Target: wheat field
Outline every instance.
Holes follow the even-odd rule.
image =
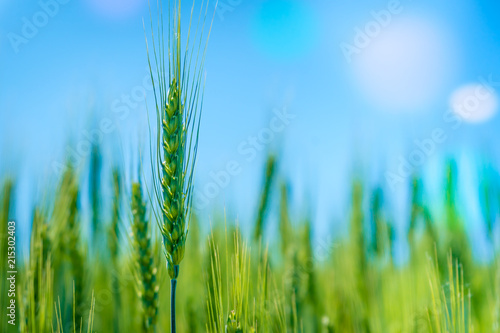
[[[412,187],[411,210],[407,212],[409,226],[404,240],[409,246],[408,260],[396,263],[393,227],[386,217],[382,191],[369,189],[359,180],[352,180],[351,211],[345,222],[349,225],[348,235],[319,241],[312,238],[314,222],[310,218],[296,219],[289,214],[289,187],[265,167],[263,172],[262,194],[256,209],[253,235],[243,235],[236,221],[227,221],[222,213],[214,222],[192,213],[181,274],[177,278],[176,320],[178,332],[486,332],[495,332],[498,323],[500,278],[496,259],[486,263],[476,261],[461,218],[452,199],[443,209],[444,215],[438,218],[430,215],[421,194],[421,181],[415,177]],[[98,218],[97,230],[91,236],[84,236],[81,231],[85,223],[79,203],[80,186],[76,169],[68,167],[47,204],[41,203],[34,208],[28,258],[17,258],[17,324],[15,328],[3,321],[2,332],[161,332],[170,330],[170,282],[160,230],[157,226],[145,185],[135,181],[128,190],[118,179],[119,170],[112,171],[113,205],[109,207],[111,219]],[[6,178],[2,185],[1,226],[6,230],[15,183]],[[279,212],[279,235],[265,235],[268,211]],[[447,191],[453,191],[454,167],[450,161]],[[276,208],[265,203],[273,192],[281,198]],[[8,233],[3,232],[1,247],[6,254]],[[6,294],[9,287],[2,271],[2,292]],[[202,223],[212,225],[209,234],[200,231]],[[367,212],[361,203],[369,199],[370,208]],[[8,298],[2,298],[4,317]],[[99,197],[100,186],[90,195]],[[453,197],[453,192],[442,191],[448,197]],[[275,158],[271,155],[267,164],[272,164]],[[91,216],[100,214],[97,208]]]

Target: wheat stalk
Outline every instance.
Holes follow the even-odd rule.
[[[98,144],[94,144],[92,147],[90,159],[89,187],[89,198],[91,203],[92,211],[91,219],[92,231],[92,237],[91,239],[93,247],[96,249],[98,248],[98,237],[100,233],[100,224],[101,220],[100,213],[100,208],[101,204],[100,199],[100,184],[101,176],[102,160],[101,151]]]
[[[84,285],[85,278],[84,257],[83,253],[79,250],[80,244],[80,227],[78,221],[78,186],[75,178],[69,191],[69,208],[67,223],[67,241],[65,245],[65,249],[71,265],[71,269],[75,291],[73,309],[76,313],[77,318],[82,318],[85,305],[83,301]],[[80,321],[76,321],[75,330],[79,330],[81,325]]]
[[[54,286],[60,285],[60,281],[66,280],[66,273],[75,285],[76,298],[74,299],[76,314],[78,318],[82,318],[82,314],[85,306],[83,301],[85,285],[85,253],[81,248],[82,242],[79,215],[79,192],[78,175],[71,163],[68,163],[68,166],[63,175],[60,183],[50,223],[51,227],[49,230],[53,241],[54,274]],[[67,272],[64,268],[65,260],[68,265],[69,270]],[[77,320],[77,330],[80,330],[80,324]]]
[[[196,157],[202,101],[203,100],[202,77],[206,48],[203,44],[208,1],[204,17],[200,14],[194,33],[194,39],[190,41],[192,21],[195,3],[193,3],[185,48],[181,44],[181,0],[169,4],[167,47],[166,51],[164,41],[161,2],[160,3],[160,20],[158,30],[158,37],[156,41],[153,33],[153,53],[151,58],[148,46],[148,60],[155,97],[157,118],[156,161],[153,165],[153,174],[158,178],[154,188],[161,216],[159,226],[162,236],[167,268],[171,281],[171,331],[175,333],[175,297],[179,266],[184,256],[193,188],[193,174]],[[153,57],[156,69],[156,76],[150,63]],[[203,1],[199,13],[203,12]],[[207,39],[211,33],[209,28]],[[197,51],[192,53],[191,48]]]
[[[271,154],[268,157],[266,164],[265,178],[264,179],[263,188],[261,194],[257,218],[254,233],[254,238],[257,242],[262,237],[264,230],[265,226],[264,224],[266,216],[268,205],[269,207],[270,196],[272,184],[274,180],[274,176],[276,167],[276,160],[275,156]]]
[[[291,231],[289,212],[288,191],[287,185],[284,181],[281,185],[280,211],[279,228],[281,243],[281,249],[283,257],[286,257],[290,245]]]
[[[143,200],[141,186],[138,182],[132,185],[132,200],[131,205],[133,217],[133,226],[132,224],[134,247],[136,256],[135,260],[139,270],[139,279],[141,284],[139,293],[143,307],[143,317],[142,322],[144,332],[154,332],[158,310],[158,295],[159,287],[157,281],[157,270],[155,266],[152,253],[151,242],[149,234],[149,225],[146,216],[146,206]]]
[[[114,272],[118,272],[119,249],[120,239],[119,234],[121,198],[121,177],[118,169],[114,169],[112,174],[113,178],[113,193],[112,216],[111,224],[109,228],[108,241],[110,252],[112,268]],[[112,280],[114,303],[114,310],[117,315],[115,316],[114,323],[115,331],[119,331],[120,325],[121,304],[120,287],[117,274],[112,274]]]
[[[45,218],[38,208],[34,209],[29,254],[29,259],[24,267],[24,288],[20,289],[20,295],[19,299],[22,300],[23,311],[19,314],[21,318],[20,325],[21,332],[33,332],[38,331],[43,332],[49,330],[49,322],[48,318],[52,318],[52,274],[50,254],[49,252],[50,242],[47,236],[47,232],[48,226],[45,221]]]
[[[113,192],[112,215],[111,224],[109,228],[109,239],[108,241],[112,263],[115,267],[118,259],[119,249],[119,241],[120,243],[119,234],[120,211],[121,201],[121,179],[119,171],[115,169],[112,174],[113,178]]]

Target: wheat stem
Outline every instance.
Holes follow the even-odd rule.
[[[176,308],[175,304],[176,298],[176,292],[177,280],[178,279],[175,278],[171,279],[171,295],[170,302],[171,310],[171,333],[175,333],[176,331]],[[177,265],[173,267],[176,272],[177,270],[177,275],[179,270],[179,266]]]
[[[276,159],[274,155],[269,155],[266,164],[266,168],[264,181],[259,206],[257,219],[254,232],[254,238],[257,242],[262,236],[264,231],[265,225],[265,220],[268,206],[269,206],[271,188],[273,183],[276,166]]]

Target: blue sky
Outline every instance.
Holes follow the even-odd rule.
[[[446,139],[436,144],[417,167],[425,176],[430,201],[439,200],[444,161],[449,155],[457,157],[463,179],[459,184],[465,200],[473,203],[477,193],[477,171],[484,160],[497,166],[500,152],[498,144],[500,119],[496,115],[500,73],[500,4],[496,1],[359,1],[355,2],[283,0],[252,1],[219,0],[207,56],[205,101],[197,173],[197,186],[200,196],[213,180],[210,175],[225,169],[232,160],[242,168],[217,194],[201,212],[212,215],[214,207],[226,207],[229,215],[245,223],[253,219],[265,155],[269,148],[281,152],[280,173],[291,182],[295,213],[298,217],[310,210],[318,223],[317,234],[339,225],[347,217],[351,176],[358,173],[372,186],[380,185],[386,189],[394,214],[393,219],[402,223],[406,216],[407,176],[393,190],[386,178],[387,172],[397,173],[402,158],[408,160],[418,148],[415,143],[431,139],[436,128]],[[147,0],[62,0],[55,6],[41,6],[50,2],[3,0],[0,5],[0,172],[18,177],[20,202],[28,202],[43,195],[40,190],[54,181],[53,162],[63,160],[68,143],[76,143],[104,119],[110,119],[115,129],[104,136],[104,151],[111,164],[122,164],[128,173],[134,168],[130,158],[147,135],[147,121],[144,103],[136,103],[122,119],[112,112],[113,105],[125,105],[122,98],[140,89],[147,74],[143,19],[149,23]],[[465,85],[487,88],[488,97],[476,110],[482,117],[465,119],[455,126],[450,99]],[[268,128],[278,110],[284,109],[295,117],[250,159],[237,148]],[[481,234],[480,213],[476,206],[466,210],[473,234]],[[30,213],[26,204],[18,206],[15,217],[27,223]],[[39,24],[26,36],[26,22]],[[149,92],[147,105],[152,106],[152,96]],[[187,15],[191,2],[183,4]],[[346,45],[354,53],[346,57]],[[54,14],[42,16],[44,8]],[[373,36],[359,37],[359,31]]]

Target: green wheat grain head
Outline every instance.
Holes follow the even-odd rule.
[[[69,323],[73,322],[73,310],[78,320],[74,321],[78,330],[80,329],[81,325],[80,319],[84,317],[87,305],[84,300],[86,297],[86,258],[85,243],[81,236],[81,217],[80,219],[81,208],[79,202],[79,191],[80,193],[78,174],[72,165],[68,163],[59,183],[58,189],[49,223],[49,237],[51,241],[52,258],[53,260],[55,295],[59,296],[64,309],[61,323],[65,326]]]
[[[38,209],[34,210],[30,244],[30,248],[29,259],[24,268],[23,287],[20,292],[20,297],[23,310],[20,314],[20,328],[21,332],[46,332],[51,330],[53,310],[53,274],[50,255],[50,241],[47,236],[48,234],[48,226],[45,215]]]
[[[140,183],[132,183],[132,195],[131,206],[133,218],[132,231],[134,251],[135,251],[135,261],[138,272],[138,285],[139,295],[143,309],[141,322],[142,324],[143,332],[154,332],[156,326],[158,310],[158,296],[159,288],[157,280],[157,270],[154,258],[150,234],[150,229],[148,220],[146,216],[146,206],[143,197]]]
[[[162,236],[168,272],[171,279],[176,279],[179,272],[179,265],[184,257],[193,189],[193,179],[198,143],[198,138],[203,96],[203,74],[207,41],[211,30],[205,30],[208,7],[208,1],[205,8],[202,1],[198,21],[193,23],[193,14],[195,10],[195,2],[193,2],[187,34],[183,34],[181,22],[181,0],[168,2],[168,18],[167,27],[164,26],[162,2],[160,2],[157,38],[152,34],[152,50],[148,52],[148,59],[155,96],[157,120],[156,150],[153,166],[153,173],[156,177],[155,192],[161,217],[159,223]],[[154,31],[152,22],[150,30]]]

